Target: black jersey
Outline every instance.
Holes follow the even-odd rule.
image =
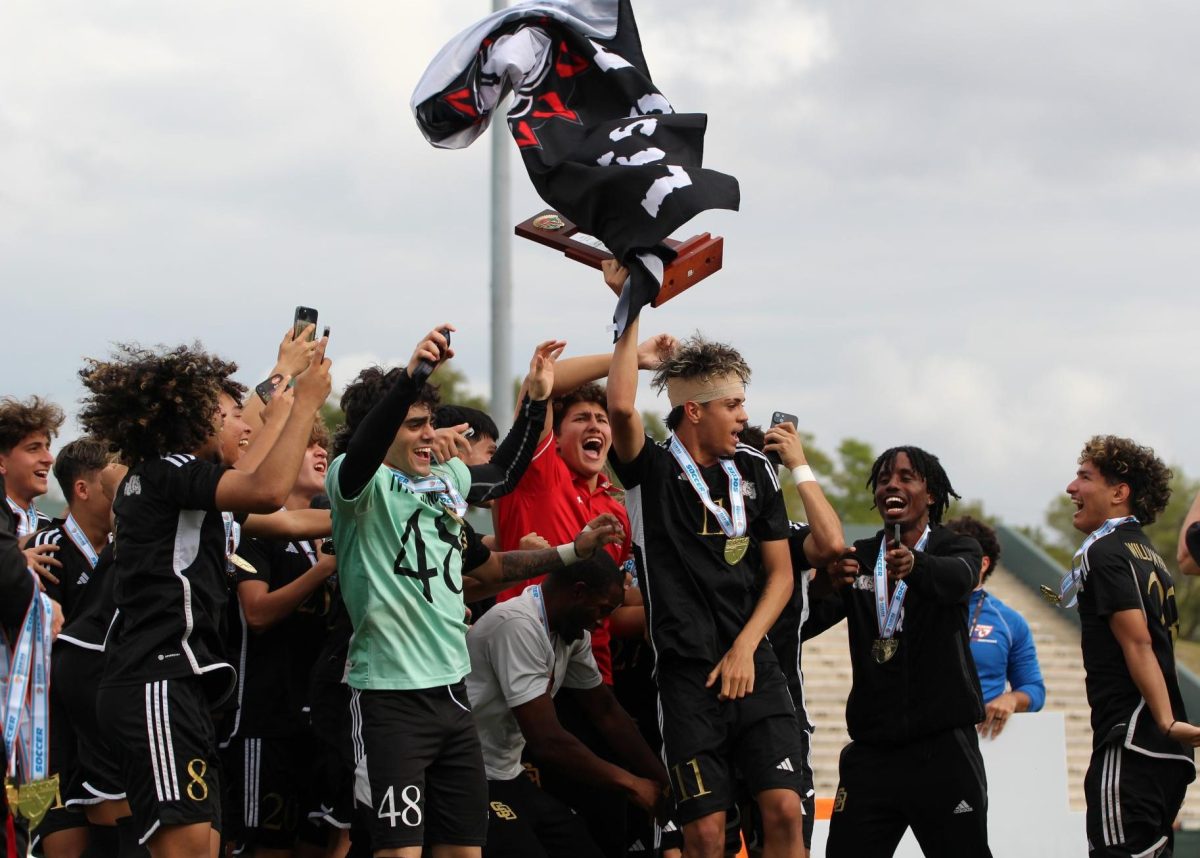
[[[65,620],[63,629],[56,640],[56,644],[67,644],[102,652],[116,612],[115,601],[115,574],[113,559],[113,547],[111,541],[100,553],[96,567],[90,571],[90,579],[81,592],[71,618]]]
[[[221,701],[233,690],[235,671],[225,656],[221,633],[228,596],[226,579],[228,556],[235,537],[233,517],[216,509],[214,494],[225,468],[184,453],[142,462],[131,469],[118,488],[114,503],[115,525],[115,602],[120,614],[107,648],[103,687],[193,676],[203,677],[210,701]]]
[[[1084,574],[1077,605],[1082,629],[1081,646],[1095,748],[1122,734],[1127,747],[1155,755],[1172,755],[1189,762],[1193,759],[1192,750],[1162,736],[1130,674],[1122,650],[1108,623],[1111,616],[1118,611],[1137,610],[1145,616],[1154,653],[1167,686],[1174,719],[1188,720],[1178,683],[1174,657],[1174,639],[1179,625],[1172,575],[1138,523],[1129,522],[1092,542],[1082,558]]]
[[[750,547],[734,565],[726,561],[725,550],[727,539],[668,449],[667,442],[658,444],[648,437],[639,455],[627,464],[610,457],[625,490],[633,537],[633,552],[638,565],[651,637],[658,660],[670,655],[716,663],[723,657],[754,611],[765,574],[760,550],[762,542],[787,539],[790,531],[784,502],[774,468],[762,454],[747,445],[738,445],[733,461],[742,478]],[[715,503],[728,510],[729,479],[720,464],[698,469]]]
[[[59,580],[57,584],[44,580],[45,593],[62,607],[64,618],[64,625],[71,622],[78,614],[86,599],[85,595],[95,574],[90,556],[98,558],[89,542],[81,546],[72,536],[65,521],[60,524],[50,525],[34,534],[29,545],[56,545],[59,549],[52,556],[63,565],[53,572]],[[87,540],[81,532],[77,532],[77,537]]]
[[[802,729],[810,731],[814,728],[806,708],[803,690],[803,675],[801,667],[801,654],[802,648],[801,629],[808,616],[808,596],[809,574],[812,567],[803,549],[803,543],[811,531],[809,525],[797,522],[790,522],[789,546],[794,580],[793,593],[768,635],[768,639],[779,661],[800,720]]]
[[[234,720],[233,735],[260,738],[284,737],[304,734],[310,677],[325,639],[335,586],[327,579],[290,615],[268,629],[257,633],[245,627],[243,613],[238,662],[238,712]],[[266,540],[249,538],[242,540],[237,553],[246,565],[237,565],[237,584],[260,580],[267,585],[269,593],[291,584],[316,564],[318,557],[314,544],[307,540]]]
[[[852,740],[866,744],[905,743],[956,728],[971,727],[983,720],[984,712],[981,690],[969,646],[967,607],[982,560],[982,549],[974,539],[933,524],[925,550],[914,551],[914,567],[906,578],[908,588],[895,638],[900,642],[892,658],[877,664],[871,651],[879,636],[873,572],[885,531],[854,544],[860,572],[854,581],[813,605],[802,635],[807,639],[847,617],[853,680],[846,710],[847,727]]]

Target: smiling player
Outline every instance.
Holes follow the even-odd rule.
[[[843,751],[827,850],[829,858],[892,855],[906,828],[911,827],[926,856],[988,856],[986,785],[975,726],[984,716],[980,688],[969,650],[967,606],[983,556],[977,541],[942,527],[940,522],[954,490],[937,457],[913,446],[889,448],[874,462],[868,483],[885,526],[874,537],[856,542],[840,562],[833,582],[839,589],[814,606],[803,635],[808,638],[847,617],[853,678],[845,716],[852,743]],[[893,777],[880,777],[884,771],[902,775],[902,785]]]

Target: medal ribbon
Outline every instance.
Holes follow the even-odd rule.
[[[1060,583],[1058,595],[1060,604],[1066,608],[1073,607],[1077,603],[1078,590],[1086,574],[1084,559],[1088,548],[1098,539],[1109,534],[1118,527],[1126,523],[1139,523],[1138,519],[1132,515],[1119,518],[1108,519],[1101,526],[1086,537],[1081,546],[1075,553],[1073,557],[1071,571],[1066,574]]]
[[[236,553],[240,543],[241,525],[236,522],[234,514],[230,512],[222,512],[221,514],[225,535],[226,573],[230,575],[234,574],[235,567],[232,558]]]
[[[393,468],[388,468],[393,477],[393,481],[409,492],[415,494],[436,493],[438,502],[450,509],[461,518],[467,513],[468,505],[456,488],[447,480],[437,476],[433,476],[417,481],[412,480],[409,476]]]
[[[7,679],[3,686],[3,734],[8,762],[7,776],[15,777],[19,755],[24,782],[43,780],[49,776],[49,697],[51,634],[53,607],[49,598],[39,592],[32,601],[20,628],[15,649],[10,660],[7,646],[0,643],[0,652]]]
[[[551,685],[551,692],[555,673],[555,665],[557,654],[554,648],[554,637],[549,626],[547,614],[545,608],[541,584],[536,584],[526,588],[533,600],[537,605],[539,610],[539,614],[548,638],[551,643],[551,664],[549,674],[549,678]]]
[[[732,459],[720,459],[719,463],[729,479],[729,491],[730,513],[712,500],[710,491],[693,459],[676,436],[672,435],[670,441],[670,451],[686,476],[705,507],[712,513],[723,533],[730,538],[743,536],[747,530],[747,516],[744,498],[742,494],[742,479]]]
[[[881,542],[881,546],[874,569],[874,583],[877,621],[881,639],[889,639],[894,636],[900,617],[904,600],[908,587],[905,581],[898,581],[890,603],[888,601],[888,589],[885,556],[887,548],[887,535],[885,534]],[[927,525],[914,550],[919,551],[924,549],[930,534],[930,529]]]
[[[38,519],[36,504],[32,502],[27,510],[23,508],[10,498],[6,498],[8,504],[18,519],[16,537],[21,538],[36,531]]]
[[[88,561],[90,566],[94,569],[98,563],[99,557],[86,535],[78,524],[72,513],[64,523],[63,528],[71,540]]]

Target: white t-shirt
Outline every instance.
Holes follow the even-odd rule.
[[[522,774],[521,756],[526,742],[511,709],[547,693],[553,696],[562,688],[590,689],[602,683],[602,679],[593,656],[588,632],[570,644],[549,631],[542,604],[540,585],[527,587],[519,597],[502,602],[489,610],[468,632],[467,642],[471,665],[466,685],[481,742],[487,778],[494,780],[509,780]]]

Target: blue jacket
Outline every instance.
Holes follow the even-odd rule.
[[[975,617],[979,608],[978,620],[971,635],[970,648],[976,666],[985,704],[1004,693],[1010,684],[1013,691],[1025,692],[1031,699],[1030,712],[1040,711],[1045,701],[1045,690],[1033,638],[1027,622],[1021,615],[989,593],[980,610],[979,603],[987,590],[977,590],[971,594],[968,609],[968,621]]]

